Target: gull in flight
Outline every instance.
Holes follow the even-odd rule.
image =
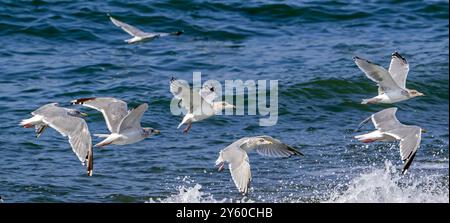
[[[406,125],[399,122],[395,116],[397,108],[388,108],[374,114],[365,120],[358,126],[358,130],[370,120],[372,120],[374,127],[375,125],[376,130],[366,134],[360,135],[355,136],[356,139],[365,143],[369,143],[377,141],[400,141],[400,152],[401,158],[404,163],[402,174],[406,173],[412,162],[420,145],[421,139],[421,133],[426,132],[418,126]]]
[[[271,157],[289,157],[293,155],[304,155],[297,150],[269,136],[257,136],[255,137],[247,137],[239,139],[219,152],[219,156],[215,163],[220,172],[224,169],[225,162],[228,162],[232,178],[236,186],[240,193],[247,194],[251,178],[252,180],[249,159],[247,153],[254,149],[261,155]]]
[[[180,99],[179,104],[188,111],[179,125],[178,125],[177,129],[181,127],[184,123],[188,125],[183,131],[186,135],[192,126],[192,123],[206,119],[225,109],[232,109],[236,107],[224,101],[218,102],[213,101],[218,97],[215,92],[215,87],[204,87],[198,92],[191,89],[189,85],[184,82],[179,81],[172,77],[170,84],[170,90],[176,99]]]
[[[368,99],[363,99],[362,104],[389,103],[394,103],[398,102],[419,96],[424,96],[424,94],[417,91],[418,90],[406,89],[406,82],[407,76],[409,69],[409,65],[405,58],[404,58],[397,52],[393,52],[391,60],[389,70],[384,69],[383,67],[375,64],[367,60],[355,56],[353,59],[356,64],[366,75],[370,79],[378,84],[378,96]]]
[[[21,121],[20,125],[26,128],[30,128],[34,126],[36,129],[36,137],[39,137],[48,126],[58,131],[62,136],[68,136],[70,144],[74,153],[75,153],[84,166],[87,162],[87,172],[90,177],[93,173],[93,160],[92,139],[87,125],[85,121],[82,117],[87,115],[76,110],[59,107],[57,103],[50,103],[39,108],[31,113],[33,117]]]
[[[114,98],[102,97],[97,98],[83,98],[71,101],[71,104],[79,104],[99,111],[103,114],[107,127],[111,134],[94,134],[95,136],[105,138],[103,141],[95,145],[95,147],[102,147],[110,144],[123,145],[135,143],[149,137],[154,134],[159,134],[161,131],[148,127],[143,128],[140,123],[144,113],[148,108],[148,104],[144,103],[129,111],[128,110],[126,102]]]
[[[134,38],[131,38],[124,41],[130,44],[145,40],[152,40],[157,38],[162,37],[173,35],[177,36],[182,34],[183,32],[182,31],[178,31],[170,33],[154,33],[144,32],[137,28],[125,23],[118,20],[114,18],[108,14],[112,23],[124,30],[126,32]]]

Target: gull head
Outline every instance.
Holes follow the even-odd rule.
[[[76,117],[81,117],[79,118],[86,117],[89,116],[85,113],[79,111],[75,109],[68,109],[68,115]]]
[[[424,94],[416,90],[408,90],[409,97],[413,98],[414,97],[420,96],[424,96]]]
[[[223,157],[223,151],[221,151],[220,150],[219,155],[218,159],[215,162],[215,166],[217,167],[219,172],[223,170],[224,168],[225,161]]]
[[[152,128],[150,127],[144,127],[146,128],[142,128],[144,137],[150,137],[151,135],[155,135],[160,134],[160,131]]]

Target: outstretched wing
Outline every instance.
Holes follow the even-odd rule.
[[[420,145],[421,139],[421,128],[417,126],[404,126],[406,127],[398,128],[384,133],[400,140],[400,153],[402,161],[404,162],[403,173],[407,171],[411,164]]]
[[[51,127],[59,132],[60,134],[69,138],[69,142],[71,146],[73,151],[84,165],[87,159],[89,153],[92,153],[92,141],[90,133],[88,127],[86,123],[83,119],[67,115],[62,116],[44,116],[44,122]]]
[[[103,97],[98,98],[83,98],[71,101],[72,104],[80,104],[87,107],[100,111],[103,115],[106,122],[108,128],[111,133],[115,133],[118,131],[118,127],[123,118],[128,114],[126,102],[113,98]]]
[[[253,137],[247,138],[241,142],[240,148],[249,153],[253,148],[259,154],[263,156],[274,157],[289,157],[295,155],[304,155],[294,148],[288,145],[283,143],[280,141],[269,136],[257,136]],[[266,143],[260,143],[264,141]]]
[[[126,23],[120,21],[110,16],[110,20],[117,26],[121,28],[130,35],[134,37],[135,36],[140,37],[142,37],[148,34],[144,32],[137,28]]]
[[[389,72],[394,80],[397,84],[399,86],[404,89],[406,88],[406,81],[409,70],[409,65],[406,59],[399,54],[398,52],[394,52],[392,55],[391,61],[390,63]]]
[[[367,77],[378,84],[379,88],[379,94],[389,91],[393,91],[401,89],[393,79],[388,71],[382,67],[373,63],[369,61],[358,57],[354,57],[354,60],[357,66],[364,72]]]
[[[148,108],[148,104],[147,103],[143,103],[134,109],[129,112],[127,116],[123,119],[118,128],[118,131],[119,133],[127,129],[141,129],[141,124],[140,124],[142,117],[144,113]]]
[[[372,121],[376,129],[377,129],[384,132],[387,131],[403,126],[396,117],[396,113],[397,109],[396,107],[391,107],[393,108],[388,108],[376,113],[371,116]]]
[[[228,158],[226,159],[229,163],[229,167],[232,178],[236,186],[240,193],[246,194],[250,185],[251,177],[251,173],[248,155],[247,155],[246,151],[243,150],[238,147],[233,146],[229,146],[229,147],[223,150],[223,156]]]

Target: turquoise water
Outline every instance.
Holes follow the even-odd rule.
[[[7,202],[293,202],[449,202],[449,109],[449,28],[448,1],[375,1],[370,3],[359,1],[229,1],[222,3],[215,1],[126,1],[0,1],[0,111],[1,131],[0,136],[0,196]],[[68,103],[72,98],[106,96],[121,98],[133,106],[147,101],[150,107],[143,117],[143,125],[160,129],[162,134],[131,145],[109,147],[95,150],[94,177],[88,177],[65,139],[52,129],[36,140],[33,130],[21,128],[18,123],[37,107],[50,102]],[[175,129],[182,117],[170,115],[169,104],[172,98],[168,84],[171,76],[191,81],[194,70],[202,72],[203,80],[279,80],[279,116],[277,126],[258,127],[258,116],[218,116],[195,124],[188,136]],[[407,87],[424,92],[427,96],[397,103],[399,120],[407,124],[419,125],[429,132],[422,135],[422,143],[408,175],[400,177],[401,162],[396,144],[379,144],[363,145],[355,141],[353,129],[369,115],[389,106],[383,105],[360,105],[360,100],[376,95],[376,86],[353,64],[352,57],[357,55],[387,67],[392,51],[398,51],[411,63]],[[219,172],[213,167],[219,150],[242,137],[263,134],[270,135],[300,149],[306,156],[286,159],[265,158],[253,153],[249,154],[253,177],[251,193],[246,198],[238,194],[228,171]],[[183,29],[185,33],[178,37],[163,38],[141,44],[127,45],[122,41],[129,36],[110,22],[107,13],[144,30],[166,32]],[[87,120],[91,133],[103,133],[107,131],[101,114],[93,110],[80,108],[89,114]]]

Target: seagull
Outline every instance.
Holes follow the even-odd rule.
[[[223,171],[225,162],[228,162],[232,178],[236,186],[240,193],[247,194],[251,178],[251,173],[249,159],[247,153],[254,149],[261,155],[271,157],[289,157],[293,155],[303,155],[302,153],[290,146],[283,143],[278,140],[271,137],[263,135],[264,136],[247,137],[239,139],[219,152],[219,156],[215,163],[219,171]]]
[[[403,167],[402,174],[406,173],[412,162],[420,145],[421,139],[421,133],[427,132],[418,126],[409,125],[405,125],[399,122],[395,115],[398,108],[392,107],[394,108],[388,108],[374,114],[359,124],[357,131],[370,120],[372,120],[373,124],[377,130],[371,132],[366,134],[360,135],[355,136],[356,139],[360,141],[365,143],[369,143],[377,141],[400,141],[400,153],[402,161],[405,163]]]
[[[84,166],[87,162],[87,170],[88,176],[92,176],[93,172],[93,159],[92,140],[86,121],[80,117],[87,116],[87,115],[76,110],[59,107],[58,103],[51,103],[43,106],[32,112],[33,118],[25,119],[20,122],[20,125],[26,128],[36,127],[36,137],[39,137],[48,126],[58,131],[62,136],[68,136],[70,144],[74,153],[75,153]]]
[[[114,98],[104,97],[97,98],[82,98],[71,101],[71,104],[79,104],[100,111],[103,115],[107,125],[107,127],[111,134],[94,134],[95,136],[105,138],[103,141],[95,145],[95,147],[102,147],[110,144],[123,145],[135,143],[149,137],[154,134],[159,134],[161,131],[148,127],[142,128],[140,123],[144,112],[148,109],[148,104],[144,103],[129,111],[128,110],[126,102]]]
[[[378,84],[378,96],[368,99],[363,99],[362,104],[389,103],[394,103],[398,102],[419,96],[424,96],[424,94],[419,92],[416,90],[406,89],[406,82],[407,76],[409,69],[409,65],[405,58],[402,57],[398,52],[394,52],[391,59],[390,66],[388,71],[382,67],[371,62],[365,59],[355,56],[353,59],[356,64],[366,75],[370,79]]]
[[[184,31],[178,31],[170,33],[154,33],[144,32],[137,28],[125,23],[118,20],[114,18],[108,14],[109,17],[112,22],[112,23],[121,28],[126,32],[134,38],[131,38],[124,41],[130,44],[145,40],[152,40],[157,38],[162,37],[173,35],[177,36],[181,35]]]
[[[192,123],[206,119],[225,109],[232,109],[236,107],[224,101],[218,102],[213,101],[218,97],[215,92],[215,87],[204,87],[198,92],[190,88],[190,86],[172,77],[170,84],[170,90],[174,97],[180,100],[178,104],[187,110],[187,113],[177,128],[178,130],[184,123],[188,125],[183,131],[186,135],[192,126]]]

